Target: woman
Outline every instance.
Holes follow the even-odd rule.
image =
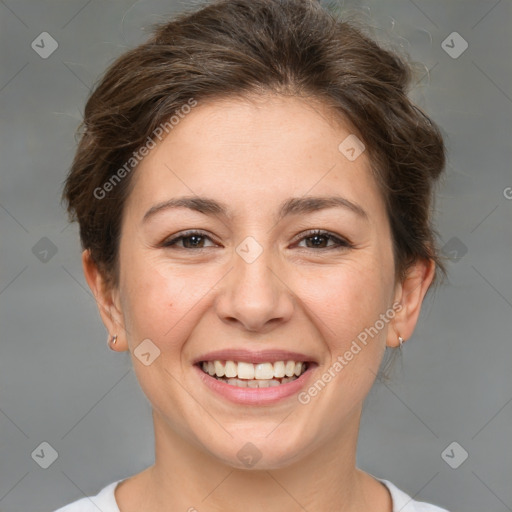
[[[130,351],[137,378],[152,407],[155,436],[155,465],[125,480],[109,484],[95,498],[84,498],[59,511],[254,511],[295,510],[352,512],[441,511],[439,507],[415,501],[391,483],[356,468],[356,445],[363,402],[377,375],[386,347],[398,347],[413,334],[423,300],[441,265],[431,226],[432,189],[444,166],[444,145],[437,127],[405,96],[411,73],[406,64],[346,23],[333,18],[316,1],[225,0],[181,16],[157,29],[151,40],[121,56],[108,71],[86,104],[83,134],[63,193],[72,219],[79,220],[85,278],[95,296],[113,351]]]

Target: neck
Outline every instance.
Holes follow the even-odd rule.
[[[235,469],[182,437],[169,427],[157,412],[153,413],[155,432],[155,464],[135,477],[139,481],[130,488],[116,490],[116,496],[122,512],[139,511],[166,511],[177,510],[205,512],[235,511],[254,512],[264,510],[268,512],[281,512],[285,510],[317,510],[343,512],[354,512],[358,510],[391,511],[391,504],[387,490],[372,478],[356,468],[355,457],[360,414],[359,409],[342,433],[320,446],[312,447],[311,452],[296,462],[281,468],[265,469]]]

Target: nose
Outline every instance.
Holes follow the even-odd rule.
[[[264,249],[260,255],[253,261],[245,259],[234,250],[233,257],[233,268],[227,275],[216,301],[216,308],[218,316],[223,322],[231,324],[237,323],[246,330],[251,331],[265,332],[290,319],[293,313],[295,301],[293,292],[286,284],[281,267],[268,249]]]

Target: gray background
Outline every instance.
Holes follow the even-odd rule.
[[[58,197],[75,149],[74,135],[90,88],[114,57],[145,39],[147,26],[187,6],[181,2],[72,0],[65,1],[5,0],[0,1],[1,32],[0,116],[2,120],[0,202],[1,237],[0,274],[1,329],[0,358],[0,511],[48,511],[87,494],[94,494],[111,481],[134,474],[153,463],[153,436],[149,404],[139,389],[127,354],[112,353],[106,346],[106,333],[82,275],[77,225],[68,225]],[[437,202],[439,234],[453,260],[449,264],[449,281],[427,300],[415,336],[408,341],[390,382],[376,384],[368,397],[362,421],[358,463],[367,472],[388,479],[419,500],[431,501],[454,511],[487,512],[512,510],[512,411],[511,344],[512,280],[510,270],[512,239],[512,186],[510,129],[512,125],[511,1],[376,0],[344,3],[374,27],[376,35],[406,51],[425,66],[413,96],[442,127],[449,151],[448,171]],[[30,455],[45,440],[59,453],[49,469],[42,469]],[[56,51],[43,60],[30,45],[45,30],[59,43]],[[458,58],[451,58],[441,43],[456,30],[470,45]],[[455,470],[441,456],[451,442],[458,443],[448,459],[455,466],[467,450],[468,458]]]

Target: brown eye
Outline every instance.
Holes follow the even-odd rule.
[[[351,247],[351,244],[347,241],[332,234],[326,231],[319,230],[315,230],[308,233],[300,239],[300,242],[306,241],[306,248],[321,249],[335,249]],[[329,245],[330,240],[333,243]]]
[[[177,247],[183,249],[201,249],[206,248],[204,244],[205,244],[206,240],[211,240],[208,236],[201,232],[195,231],[190,231],[179,235],[167,240],[163,242],[162,246],[167,248],[172,247]],[[183,244],[180,246],[179,244]]]

